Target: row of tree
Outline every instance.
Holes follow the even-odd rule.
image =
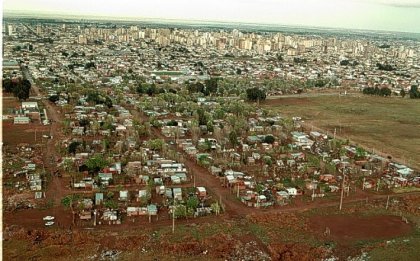
[[[384,96],[390,96],[392,92],[391,91],[389,88],[385,87],[381,88],[375,87],[367,87],[363,89],[363,94],[371,95]]]
[[[29,98],[30,91],[31,87],[31,84],[29,80],[25,79],[24,80],[20,79],[3,79],[2,84],[3,84],[3,88],[6,92],[11,93],[20,100],[25,100]]]

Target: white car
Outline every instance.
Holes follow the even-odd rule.
[[[51,226],[55,223],[53,221],[49,221],[45,223],[45,226]]]
[[[51,216],[47,216],[43,217],[43,220],[46,221],[51,221],[55,219],[55,217]]]

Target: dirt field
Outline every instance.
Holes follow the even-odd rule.
[[[20,143],[36,144],[40,144],[46,140],[42,136],[45,134],[49,134],[49,126],[45,126],[40,124],[32,123],[24,125],[16,125],[12,123],[14,122],[8,121],[3,121],[2,125],[3,131],[3,141],[5,145],[15,146]]]
[[[348,216],[335,215],[333,216],[314,216],[309,219],[309,227],[313,230],[321,235],[325,232],[327,227],[330,229],[330,237],[342,243],[349,243],[360,240],[386,239],[398,237],[407,234],[412,230],[412,226],[402,221],[401,217],[395,216],[372,216],[368,217],[354,216]]]
[[[302,117],[306,124],[315,126],[327,131],[331,134],[336,130],[336,135],[341,138],[350,140],[355,143],[362,145],[370,150],[374,149],[377,152],[392,156],[396,159],[416,168],[420,170],[420,132],[418,131],[420,126],[420,104],[418,100],[405,99],[394,97],[389,98],[365,96],[361,94],[355,94],[344,97],[334,96],[292,97],[273,99],[268,100],[262,105],[275,110],[281,115]]]

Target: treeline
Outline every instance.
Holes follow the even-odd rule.
[[[385,87],[381,88],[375,87],[367,87],[363,89],[363,94],[371,95],[384,96],[390,96],[392,92],[391,91],[389,88]]]
[[[137,87],[136,88],[136,92],[141,95],[146,94],[150,96],[154,96],[155,94],[159,94],[168,92],[176,94],[177,92],[175,89],[171,88],[167,90],[164,90],[166,89],[159,87],[158,89],[154,83],[150,84],[143,83],[139,83]]]
[[[2,84],[3,84],[3,88],[6,92],[11,93],[20,100],[25,100],[29,98],[30,91],[31,87],[31,84],[29,80],[25,79],[3,79]]]

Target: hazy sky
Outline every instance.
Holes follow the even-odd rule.
[[[44,12],[73,15],[93,15],[123,17],[154,18],[185,19],[192,19],[218,21],[225,21],[271,23],[285,25],[298,25],[384,30],[414,32],[420,32],[420,0],[404,0],[400,1],[394,0],[152,0],[148,1],[138,0],[13,0],[3,0],[3,7],[5,11],[16,10],[23,11]]]

